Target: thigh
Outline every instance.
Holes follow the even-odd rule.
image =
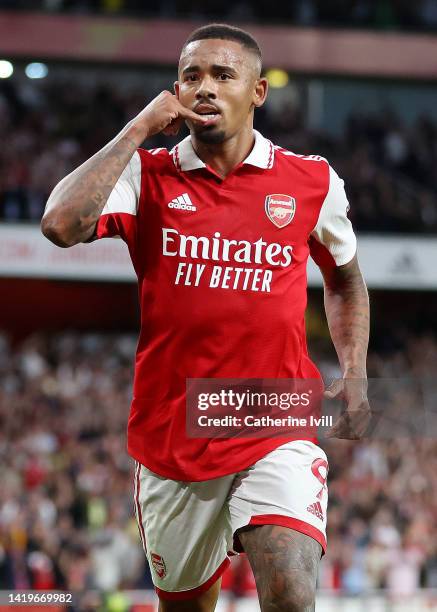
[[[135,472],[135,507],[141,539],[148,559],[155,588],[161,600],[175,603],[162,604],[161,610],[186,609],[183,602],[196,601],[207,601],[214,599],[214,586],[228,565],[227,546],[230,529],[229,510],[226,502],[233,477],[229,477],[196,483],[183,482],[166,479],[155,474],[137,462]],[[176,602],[180,602],[179,608],[175,607]],[[198,610],[210,609],[202,607]]]
[[[314,611],[316,583],[319,563],[321,555],[321,545],[312,538],[294,530],[275,525],[265,525],[256,527],[248,527],[240,532],[240,542],[249,559],[255,578],[261,608],[263,612],[309,612]]]

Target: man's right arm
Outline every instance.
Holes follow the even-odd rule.
[[[52,192],[48,200],[41,224],[42,233],[57,246],[68,247],[81,242],[85,242],[93,236],[97,222],[108,199],[123,171],[142,142],[152,135],[162,131],[168,134],[176,134],[184,119],[199,123],[207,124],[207,119],[182,106],[175,96],[166,91],[160,94],[110,142],[93,156],[59,182]]]

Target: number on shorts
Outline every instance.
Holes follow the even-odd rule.
[[[320,500],[322,499],[323,493],[326,487],[326,483],[328,472],[328,463],[325,459],[319,458],[313,461],[311,466],[311,470],[314,475],[322,485],[322,489],[319,492],[316,497]],[[320,468],[324,468],[326,474],[320,473]]]

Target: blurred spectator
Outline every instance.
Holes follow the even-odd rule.
[[[64,335],[52,344],[39,336],[31,337],[16,351],[11,353],[3,336],[0,345],[0,460],[2,467],[2,487],[0,493],[0,588],[49,588],[60,587],[77,590],[92,588],[107,590],[148,586],[144,555],[140,547],[132,510],[131,463],[125,452],[125,429],[131,386],[131,357],[135,344],[133,337],[118,337],[119,348],[108,350],[112,340],[98,336],[79,337]]]

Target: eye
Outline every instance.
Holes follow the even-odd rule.
[[[193,73],[194,74],[190,74],[185,77],[185,81],[193,82],[197,80],[197,75]]]
[[[223,81],[226,80],[228,80],[230,77],[230,75],[226,73],[222,73],[219,75],[219,79]]]

